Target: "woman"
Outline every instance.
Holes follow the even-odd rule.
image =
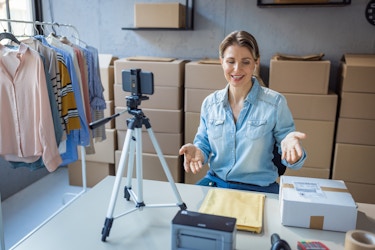
[[[216,91],[208,96],[202,103],[199,127],[193,143],[189,143],[181,147],[179,153],[184,155],[184,168],[186,172],[196,173],[201,170],[203,165],[208,162],[209,170],[204,178],[196,184],[202,185],[276,193],[280,191],[277,183],[278,171],[273,162],[273,148],[276,143],[282,158],[282,163],[287,167],[294,169],[301,168],[306,158],[306,154],[299,141],[307,136],[303,133],[296,132],[293,119],[284,97],[280,94],[261,85],[257,75],[260,63],[258,46],[254,36],[244,31],[236,31],[227,36],[220,45],[219,55],[225,77],[228,82],[226,88]]]

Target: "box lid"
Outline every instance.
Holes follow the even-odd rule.
[[[284,200],[293,200],[299,202],[307,202],[317,204],[337,205],[341,206],[356,207],[355,202],[348,190],[343,180],[338,180],[324,179],[303,177],[289,176],[282,176],[280,186],[282,192],[280,192],[281,198]]]
[[[113,65],[115,60],[119,59],[118,58],[113,56],[112,54],[100,54],[98,55],[99,59],[99,67],[102,68],[108,68],[108,67]]]
[[[375,67],[375,54],[345,54],[342,59],[342,61],[346,63],[346,65],[351,66],[359,66],[361,67],[366,66],[370,66]]]

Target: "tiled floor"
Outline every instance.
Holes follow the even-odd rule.
[[[61,209],[78,194],[82,192],[82,187],[73,186],[69,186],[68,171],[67,167],[61,167],[53,173],[51,173],[12,196],[2,202],[5,249],[9,249],[15,244],[26,236],[47,220],[54,214]]]

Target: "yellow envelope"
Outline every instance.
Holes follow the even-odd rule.
[[[259,233],[262,231],[264,208],[265,194],[255,193],[249,192],[230,189],[212,188],[208,192],[198,212],[237,218],[237,223],[236,228],[239,230],[249,231]]]

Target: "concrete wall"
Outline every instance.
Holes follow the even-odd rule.
[[[217,57],[219,44],[226,34],[234,30],[247,30],[257,38],[260,47],[262,68],[261,72],[264,79],[267,83],[270,58],[276,53],[284,53],[304,55],[323,52],[326,59],[331,60],[332,66],[330,86],[335,90],[338,63],[344,53],[375,53],[375,26],[370,25],[366,19],[364,13],[368,0],[353,0],[351,5],[340,7],[314,7],[258,8],[255,0],[195,0],[195,28],[191,31],[142,31],[122,30],[121,27],[133,27],[133,7],[136,0],[79,0],[51,1],[43,0],[43,13],[45,20],[71,24],[77,27],[80,39],[89,44],[99,49],[100,53],[110,53],[120,57],[140,55],[168,57],[175,57],[185,59],[198,59],[206,57]],[[177,0],[139,0],[137,2],[172,2]],[[68,29],[59,28],[60,35],[69,33]],[[181,4],[186,1],[180,0]]]

